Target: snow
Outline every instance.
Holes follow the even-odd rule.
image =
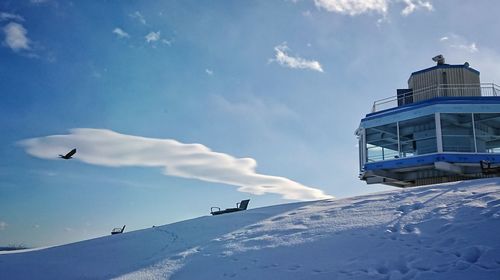
[[[0,279],[270,279],[500,279],[500,178],[493,178],[389,191],[345,199],[295,203],[255,209],[217,216],[206,216],[172,224],[49,248],[0,255]]]

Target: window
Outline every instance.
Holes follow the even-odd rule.
[[[398,146],[398,141],[397,124],[395,123],[385,125],[366,129],[366,143],[367,158],[368,162],[372,162],[397,158],[399,157]]]
[[[474,122],[476,138],[477,150],[478,153],[500,153],[500,113],[482,113],[478,114],[474,114]]]
[[[408,157],[418,155],[433,153],[437,152],[436,132],[434,115],[430,115],[399,122],[399,131],[401,151],[401,157]]]
[[[443,147],[443,152],[475,152],[474,136],[473,132],[472,121],[472,113],[441,113],[441,124]]]

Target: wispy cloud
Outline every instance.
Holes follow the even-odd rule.
[[[450,46],[455,48],[464,50],[468,52],[473,53],[478,52],[479,50],[477,47],[475,42],[473,42],[469,44],[465,44],[451,45]]]
[[[403,2],[405,6],[401,13],[402,15],[406,16],[420,9],[425,9],[429,11],[433,11],[433,7],[431,1],[413,0],[314,0],[315,6],[326,11],[355,16],[367,13],[376,13],[384,16],[388,13],[390,6],[394,3]]]
[[[448,47],[464,51],[471,53],[475,53],[480,51],[479,50],[476,43],[468,40],[462,36],[456,35],[458,34],[451,34],[447,35],[440,38],[440,42],[447,44]]]
[[[149,43],[158,41],[160,38],[160,31],[156,31],[158,32],[152,32],[148,33],[145,37],[146,42]]]
[[[115,167],[126,166],[160,167],[166,175],[196,179],[204,181],[237,186],[239,191],[259,195],[269,193],[282,195],[286,199],[306,200],[326,198],[330,197],[321,190],[303,185],[286,178],[260,174],[256,172],[257,162],[251,158],[236,158],[227,154],[215,152],[200,144],[184,144],[172,139],[157,139],[121,134],[110,130],[100,129],[81,128],[72,130],[66,135],[54,135],[24,140],[18,143],[25,148],[27,153],[33,156],[46,159],[57,159],[56,155],[75,147],[79,148],[75,159],[90,164]]]
[[[0,21],[6,21],[10,20],[19,21],[24,21],[24,18],[22,16],[15,14],[8,13],[4,12],[0,12]]]
[[[480,71],[481,73],[481,81],[489,83],[498,83],[498,77],[500,77],[500,64],[497,62],[500,61],[500,53],[496,45],[489,46],[484,43],[481,44],[461,35],[454,33],[449,33],[441,37],[438,41],[443,54],[448,62],[452,63],[459,62],[457,63],[469,62],[470,66]],[[447,40],[441,40],[446,36]]]
[[[116,28],[111,32],[117,35],[117,37],[122,38],[129,38],[130,36],[129,34],[120,28],[116,27],[118,28]]]
[[[21,24],[13,22],[8,23],[3,29],[5,35],[5,39],[4,44],[16,52],[23,50],[29,50],[31,49],[30,45],[30,41],[27,36],[27,30]]]
[[[314,0],[315,5],[319,8],[324,9],[330,12],[334,12],[342,14],[347,14],[352,16],[361,14],[369,12],[374,12],[382,14],[386,13],[388,9],[388,0]]]
[[[271,62],[275,61],[281,65],[289,68],[300,69],[307,69],[316,71],[323,72],[323,68],[319,62],[314,60],[307,60],[303,58],[296,56],[290,56],[288,53],[290,50],[285,42],[274,48],[275,52],[275,59],[270,59],[270,63]]]
[[[213,70],[209,69],[205,69],[206,74],[210,75],[210,76],[214,74]]]
[[[402,10],[401,14],[405,16],[406,16],[414,12],[419,9],[425,9],[429,11],[433,11],[434,10],[433,6],[430,2],[426,1],[416,0],[403,0],[406,5],[406,7]]]
[[[162,43],[167,45],[170,46],[172,45],[173,39],[168,40],[166,39],[162,39],[161,41]]]
[[[135,11],[135,12],[129,15],[132,18],[138,20],[141,24],[146,25],[146,21],[144,17],[139,11]]]
[[[8,224],[6,222],[2,221],[0,221],[0,231],[5,230],[7,228]]]

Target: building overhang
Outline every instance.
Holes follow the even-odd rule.
[[[500,112],[500,96],[485,96],[480,97],[441,97],[405,105],[367,114],[366,117],[361,120],[360,127],[368,128],[386,124],[398,121],[406,120],[435,113],[468,113],[472,112],[479,113],[495,113]]]
[[[365,181],[369,184],[381,183],[398,187],[403,187],[414,186],[418,180],[451,176],[459,176],[462,178],[478,178],[483,177],[484,173],[481,165],[481,161],[486,161],[496,166],[500,166],[500,154],[483,154],[461,153],[436,153],[426,155],[368,163],[365,164],[363,170],[360,175],[360,179]]]

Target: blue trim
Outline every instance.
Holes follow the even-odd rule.
[[[436,65],[432,67],[421,70],[414,72],[410,75],[410,78],[414,75],[423,73],[431,71],[437,69],[456,68],[461,68],[469,70],[479,75],[480,75],[480,72],[477,70],[469,66],[469,67],[464,66],[466,65],[456,65],[442,64],[440,65]]]
[[[438,104],[483,104],[500,103],[500,96],[479,96],[475,97],[438,97],[431,99],[425,100],[418,102],[392,108],[372,113],[367,114],[366,117],[361,120],[361,122],[378,117],[381,115],[385,116],[415,109],[431,105]]]
[[[465,153],[437,153],[435,154],[425,155],[382,161],[370,163],[366,163],[364,166],[364,170],[368,171],[369,170],[395,169],[420,166],[434,164],[434,162],[443,161],[453,163],[478,163],[482,160],[487,160],[493,163],[500,163],[500,154],[487,154]]]

